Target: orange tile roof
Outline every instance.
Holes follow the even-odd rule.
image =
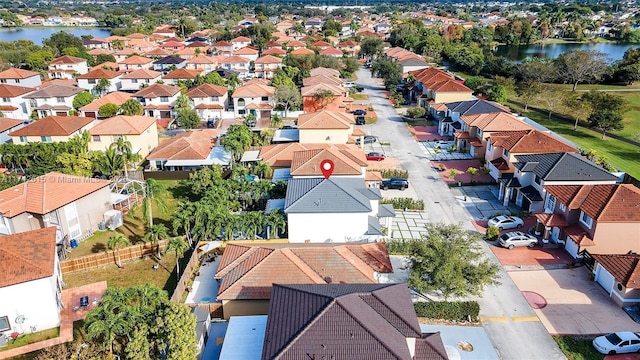
[[[640,288],[640,255],[636,254],[592,254],[593,258],[613,276],[617,282],[622,283],[626,288],[635,289]]]
[[[215,140],[218,136],[219,132],[213,129],[202,129],[204,130],[191,131],[180,134],[160,144],[152,153],[147,156],[148,159],[186,160],[206,159],[215,144]]]
[[[225,58],[222,62],[224,64],[243,64],[250,63],[250,59],[241,56],[235,55],[234,56],[230,56]]]
[[[477,127],[483,131],[487,132],[506,131],[512,131],[529,130],[533,128],[523,121],[508,113],[502,112],[496,113],[485,113],[470,115],[465,115],[461,116],[461,119],[470,126]]]
[[[235,38],[229,41],[232,43],[238,43],[247,42],[251,42],[251,39],[247,37],[240,36]]]
[[[113,71],[104,69],[102,68],[98,68],[100,69],[95,69],[85,74],[78,76],[77,79],[101,79],[103,78],[108,79],[112,79],[117,77],[121,75],[121,73],[117,71]]]
[[[121,79],[154,79],[159,77],[163,74],[160,72],[148,69],[137,69],[122,76]]]
[[[294,176],[321,176],[322,174],[320,163],[326,159],[332,160],[334,164],[334,170],[332,175],[355,175],[359,176],[363,174],[362,168],[367,166],[365,154],[360,150],[360,162],[354,161],[353,156],[347,156],[339,150],[333,149],[315,149],[295,152],[292,160],[290,173]]]
[[[310,96],[314,96],[320,91],[327,90],[332,92],[336,96],[341,96],[346,94],[348,90],[342,87],[326,83],[320,83],[308,86],[301,87],[301,95],[304,97]]]
[[[234,53],[234,55],[256,55],[260,52],[258,50],[248,46],[237,50]]]
[[[495,146],[499,146],[513,153],[542,153],[565,152],[576,152],[577,150],[571,146],[546,133],[534,129],[532,130],[496,132],[490,136],[490,140]]]
[[[80,63],[87,62],[87,60],[83,58],[75,57],[66,55],[57,58],[53,60],[49,63],[50,65],[71,64],[76,64]]]
[[[143,116],[131,116],[119,115],[101,121],[95,126],[88,131],[92,135],[139,135],[152,126],[155,126],[157,120],[153,117]]]
[[[148,64],[154,61],[153,60],[153,59],[148,58],[137,55],[134,55],[118,63],[121,63],[119,64],[133,65],[137,65]]]
[[[0,288],[27,282],[48,277],[54,275],[54,270],[56,254],[56,227],[54,226],[0,237],[0,261],[3,265],[3,275],[0,279]]]
[[[233,92],[232,97],[237,98],[251,97],[252,98],[266,96],[273,96],[275,93],[275,87],[269,86],[262,83],[256,82],[248,83],[238,88]]]
[[[336,78],[340,76],[340,72],[338,70],[330,68],[321,67],[317,67],[310,70],[310,75],[311,77],[315,76],[322,75],[329,77],[336,77]]]
[[[93,71],[97,69],[108,69],[110,68],[112,70],[117,71],[120,69],[120,65],[118,63],[112,62],[108,61],[110,62],[105,62],[90,68],[89,71]]]
[[[218,62],[216,58],[202,54],[187,60],[187,64],[217,64]]]
[[[297,55],[301,56],[308,55],[312,55],[316,53],[313,50],[305,48],[300,48],[290,52],[290,55]]]
[[[148,51],[144,52],[145,55],[152,56],[167,56],[171,54],[169,51],[157,47]]]
[[[216,47],[229,47],[233,45],[229,42],[225,41],[218,41],[211,46]]]
[[[303,79],[303,86],[309,86],[318,84],[323,83],[338,86],[344,83],[344,80],[334,76],[323,74],[319,74],[317,75],[308,77]]]
[[[362,152],[356,145],[336,144],[311,144],[289,143],[284,144],[276,144],[263,146],[260,151],[260,158],[271,166],[276,167],[290,167],[294,154],[298,151],[302,151],[314,149],[330,149],[349,150],[346,152]]]
[[[163,76],[164,79],[193,79],[197,76],[202,74],[202,70],[194,69],[188,69],[180,68],[182,69],[177,69],[170,72]]]
[[[449,78],[448,80],[440,81],[429,85],[429,89],[433,91],[440,92],[468,92],[472,94],[473,90],[458,82]]]
[[[35,90],[34,88],[25,87],[21,86],[4,84],[0,84],[0,98],[12,98],[29,93]]]
[[[570,209],[579,209],[584,212],[593,219],[600,222],[640,222],[640,189],[630,184],[603,184],[601,185],[558,185],[544,186],[546,190],[564,204]]]
[[[86,117],[66,116],[47,116],[9,134],[9,136],[69,136],[91,123],[95,119]]]
[[[260,57],[255,60],[255,64],[281,64],[282,62],[282,58],[270,55],[265,55]]]
[[[26,212],[43,215],[90,194],[109,185],[110,181],[92,178],[88,178],[53,172],[33,179],[4,190],[0,192],[0,212],[6,217],[11,218]]]
[[[99,98],[88,104],[80,108],[79,110],[84,111],[99,111],[100,107],[108,103],[111,103],[119,106],[131,98],[131,94],[123,92],[115,91],[117,92],[112,92],[103,97]]]
[[[4,132],[18,125],[22,124],[25,120],[13,119],[4,117],[0,117],[0,132]]]
[[[173,96],[177,94],[181,91],[180,87],[162,84],[153,84],[133,94],[134,97],[153,98],[161,97],[165,96],[169,97]]]
[[[218,300],[261,299],[270,299],[272,283],[307,284],[346,283],[377,283],[373,272],[388,273],[393,271],[385,244],[381,243],[329,246],[309,246],[288,244],[281,248],[272,248],[267,245],[259,247],[231,244],[227,245],[215,278],[221,279],[218,295]]]
[[[203,84],[189,90],[186,94],[187,97],[192,98],[198,98],[217,97],[224,96],[227,92],[227,87],[223,86],[216,85],[210,84]]]
[[[337,55],[342,56],[342,51],[334,48],[329,48],[322,50],[318,53],[321,55]]]
[[[39,73],[32,71],[14,68],[11,68],[4,71],[0,72],[0,79],[24,79],[35,76],[39,76]]]
[[[347,129],[351,128],[351,125],[355,123],[354,116],[348,113],[323,110],[318,112],[301,114],[298,119],[298,128],[302,130],[311,129]]]

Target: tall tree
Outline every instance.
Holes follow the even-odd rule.
[[[142,105],[137,99],[131,98],[124,102],[120,107],[120,112],[124,115],[128,116],[132,116],[143,115],[144,113],[144,109]]]
[[[301,107],[302,103],[302,99],[300,91],[298,89],[295,85],[289,86],[284,85],[276,88],[274,99],[276,103],[284,108],[285,113],[285,117],[288,117],[288,111],[291,109],[297,109]]]
[[[573,116],[574,120],[574,126],[573,130],[576,130],[579,122],[584,120],[592,113],[593,109],[592,104],[588,101],[582,99],[581,96],[576,96],[575,93],[566,93],[563,99],[563,104],[566,110],[569,114]]]
[[[95,98],[89,91],[85,90],[84,90],[75,95],[74,99],[73,100],[73,105],[74,109],[78,110],[82,107],[92,102]]]
[[[123,165],[124,173],[125,178],[128,178],[127,168],[132,156],[132,147],[131,143],[127,140],[125,136],[120,136],[118,140],[110,145],[110,147],[113,147],[116,152],[121,156]]]
[[[566,82],[573,85],[572,91],[575,91],[579,83],[597,81],[601,79],[608,69],[607,61],[608,55],[597,51],[585,50],[570,50],[560,55],[555,61],[558,75]]]
[[[582,95],[582,99],[590,103],[593,109],[588,119],[591,126],[602,131],[602,139],[604,139],[607,131],[623,129],[622,116],[627,106],[625,99],[619,96],[604,92],[595,91],[591,91]]]
[[[177,279],[180,280],[180,274],[179,261],[183,256],[185,252],[189,247],[185,241],[180,237],[174,237],[169,240],[168,245],[166,251],[175,251],[176,255],[176,263]]]
[[[159,241],[163,239],[167,239],[169,236],[167,227],[163,224],[156,224],[148,228],[146,233],[144,237],[145,242],[149,242],[156,245],[157,257],[161,259],[161,253],[159,243]]]
[[[99,116],[103,118],[108,118],[113,116],[116,115],[120,108],[118,105],[111,103],[107,103],[99,107],[98,113],[98,117]]]
[[[227,131],[227,135],[224,139],[224,145],[225,149],[231,151],[233,155],[234,160],[239,160],[246,149],[248,149],[251,145],[252,137],[251,130],[247,127],[243,125],[231,125]]]
[[[107,244],[107,248],[111,250],[115,250],[116,255],[117,259],[117,266],[122,269],[122,266],[119,251],[120,248],[125,246],[130,245],[130,242],[123,234],[119,233],[115,235],[110,237],[109,238]]]
[[[149,228],[153,228],[153,214],[152,209],[154,204],[162,214],[167,212],[166,194],[167,190],[155,179],[150,178],[145,181],[146,195],[142,202],[142,211],[143,221],[148,224]]]
[[[515,87],[515,91],[518,96],[525,106],[524,111],[528,111],[528,106],[537,96],[541,94],[542,90],[540,83],[533,80],[524,80],[516,82]]]

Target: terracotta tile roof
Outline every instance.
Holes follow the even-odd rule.
[[[92,56],[96,56],[102,54],[111,54],[114,52],[111,50],[100,48],[95,48],[97,49],[92,49],[87,52],[88,54]]]
[[[342,87],[326,83],[318,83],[318,84],[307,86],[301,87],[301,95],[304,97],[310,96],[314,96],[319,92],[325,90],[331,91],[335,96],[341,96],[346,94],[348,90]]]
[[[303,48],[307,46],[306,45],[304,42],[296,40],[291,40],[286,42],[287,47],[299,47]]]
[[[437,75],[447,76],[452,79],[453,77],[445,71],[432,67],[423,69],[414,71],[409,71],[409,74],[411,74],[415,76],[416,80],[421,82],[426,81],[427,81]]]
[[[153,84],[133,94],[134,97],[153,98],[161,97],[165,96],[167,97],[171,97],[177,94],[181,91],[180,87],[162,84]]]
[[[138,69],[133,71],[132,71],[122,76],[121,79],[155,79],[161,77],[162,73],[160,72],[148,69]]]
[[[321,176],[322,172],[319,164],[326,159],[333,161],[334,165],[333,175],[353,175],[360,176],[363,172],[362,167],[367,167],[366,158],[363,152],[361,151],[360,161],[355,161],[351,157],[347,156],[337,149],[315,149],[295,152],[292,160],[290,172],[292,176]]]
[[[598,222],[640,222],[640,189],[630,184],[603,184],[601,185],[557,185],[545,186],[546,190],[564,204],[570,209],[579,209]]]
[[[594,246],[595,243],[588,233],[579,225],[575,224],[567,227],[563,229],[565,235],[569,237],[573,242],[581,247]]]
[[[182,47],[186,46],[184,44],[177,41],[170,40],[165,42],[164,42],[160,45],[162,48],[171,47]]]
[[[333,148],[342,150],[347,149],[351,151],[361,151],[356,145],[336,144],[311,144],[289,143],[284,144],[276,144],[264,146],[260,149],[260,156],[263,161],[274,167],[290,167],[295,152],[314,149],[322,149]]]
[[[299,55],[297,56],[312,55],[316,53],[313,50],[305,48],[300,48],[290,52],[290,55]]]
[[[0,117],[0,132],[4,132],[18,125],[22,124],[25,120],[13,119],[4,117]]]
[[[147,159],[187,160],[195,160],[206,159],[209,155],[212,149],[215,144],[215,140],[218,136],[219,132],[213,129],[202,129],[204,130],[191,131],[183,133],[161,143],[152,153],[147,156]]]
[[[227,87],[223,86],[208,84],[203,84],[189,90],[186,94],[187,97],[192,98],[200,98],[217,97],[224,96],[227,92]]]
[[[286,51],[280,48],[271,48],[262,52],[263,55],[286,55]]]
[[[148,64],[153,62],[153,59],[136,55],[134,55],[124,60],[119,62],[120,64],[133,65],[139,65]]]
[[[501,157],[490,161],[492,165],[493,165],[499,170],[508,170],[512,167],[510,167],[510,163]]]
[[[144,54],[150,56],[156,57],[161,56],[167,56],[171,54],[169,51],[168,51],[158,47],[151,50],[145,52]]]
[[[235,51],[234,54],[235,55],[256,55],[260,52],[258,50],[248,46],[247,46],[245,47],[244,47]]]
[[[131,94],[123,92],[116,91],[108,94],[103,97],[99,98],[88,104],[84,106],[79,109],[81,111],[98,111],[100,107],[108,103],[111,103],[119,106],[131,98]]]
[[[63,97],[67,97],[74,96],[80,92],[85,90],[84,89],[73,86],[55,84],[53,85],[44,87],[40,90],[34,92],[30,94],[25,95],[24,98],[42,98]]]
[[[303,79],[303,86],[305,87],[319,84],[323,83],[338,86],[344,83],[344,80],[334,76],[326,74],[320,74],[308,77]]]
[[[270,55],[264,55],[255,60],[254,64],[281,64],[282,62],[282,58]]]
[[[93,67],[91,67],[89,71],[93,71],[97,69],[105,69],[103,68],[109,69],[109,68],[115,71],[119,71],[120,67],[121,66],[117,63],[113,62],[105,62],[103,63],[102,63]]]
[[[261,299],[270,299],[272,283],[307,284],[346,283],[376,283],[374,272],[393,272],[385,244],[383,243],[370,243],[368,244],[329,246],[311,246],[303,244],[284,244],[280,247],[265,245],[260,247],[228,244],[222,257],[219,269],[214,277],[221,280],[218,296],[218,300]]]
[[[79,79],[101,79],[103,78],[108,79],[112,79],[117,77],[121,75],[121,73],[117,71],[113,71],[104,69],[103,68],[99,68],[91,71],[86,74],[81,75],[76,78]]]
[[[465,86],[454,80],[449,79],[442,81],[436,82],[429,85],[430,90],[438,92],[468,92],[472,94],[473,90]]]
[[[533,214],[539,222],[548,227],[564,227],[568,226],[567,222],[562,215],[558,214],[538,213]]]
[[[75,57],[66,55],[57,58],[53,60],[49,63],[50,65],[71,64],[76,64],[80,63],[87,62],[87,60],[83,58]]]
[[[487,113],[461,116],[461,119],[470,126],[477,127],[483,131],[487,132],[506,131],[512,131],[529,130],[533,128],[523,121],[508,113],[502,112],[498,112],[496,113]]]
[[[542,153],[565,152],[575,152],[578,150],[546,133],[536,130],[530,130],[527,134],[518,139],[515,143],[509,150],[513,153]]]
[[[634,289],[640,288],[640,255],[636,254],[592,254],[593,258],[606,270],[614,277],[616,281],[620,283],[627,288]]]
[[[365,181],[381,181],[383,180],[382,173],[377,171],[367,171],[365,174]]]
[[[275,87],[269,86],[263,83],[257,82],[249,82],[244,85],[238,88],[233,92],[232,97],[235,98],[251,98],[267,96],[273,96],[275,93]]]
[[[135,33],[125,36],[130,39],[146,39],[147,37],[147,35],[140,33]]]
[[[182,69],[177,69],[170,72],[163,76],[164,79],[193,79],[197,76],[202,74],[202,71],[197,69],[188,69],[180,68]]]
[[[66,116],[49,116],[31,123],[28,125],[9,134],[11,136],[69,136],[86,126],[92,123],[95,119],[86,117]]]
[[[319,75],[338,77],[340,76],[340,72],[337,70],[331,68],[319,67],[318,68],[314,68],[310,70],[310,75],[311,77]]]
[[[420,79],[416,78],[416,80],[421,82],[423,85],[423,87],[430,89],[432,85],[449,80],[450,81],[454,81],[454,77],[449,74],[444,72],[439,71],[441,72],[437,72],[430,76],[426,75],[422,75]]]
[[[225,41],[218,41],[211,46],[216,47],[230,47],[233,45],[229,42]]]
[[[0,72],[0,79],[24,79],[35,76],[39,76],[39,73],[32,71],[14,68],[11,68],[4,71]]]
[[[29,93],[35,90],[34,88],[19,86],[16,85],[0,84],[0,98],[12,98]]]
[[[240,36],[235,38],[229,41],[232,43],[236,43],[251,42],[251,39],[247,37]]]
[[[349,129],[355,122],[353,115],[348,113],[323,110],[318,112],[302,114],[298,119],[298,129],[304,130],[309,129]]]
[[[151,126],[155,126],[156,122],[156,119],[152,117],[142,116],[131,116],[119,115],[101,121],[95,126],[88,131],[92,135],[140,135]]]
[[[202,109],[221,110],[225,108],[221,105],[217,104],[208,104],[200,103],[193,108],[198,109]]]
[[[185,46],[188,48],[207,48],[210,46],[206,43],[201,41],[195,41]]]
[[[0,288],[48,277],[54,275],[54,270],[56,254],[56,227],[52,226],[46,228],[28,231],[11,235],[7,235],[0,237],[0,261],[3,265],[3,275],[0,279]]]
[[[250,59],[241,56],[235,55],[234,56],[230,56],[225,58],[221,63],[226,64],[245,64],[250,63]]]
[[[319,40],[321,41],[317,41],[311,44],[311,46],[316,47],[330,47],[331,45],[331,44],[325,41]]]
[[[7,189],[0,192],[0,212],[6,217],[11,218],[26,212],[43,215],[90,194],[109,185],[110,181],[92,178],[87,178],[52,172]]]
[[[217,64],[218,62],[216,58],[202,54],[187,60],[187,64]]]
[[[271,104],[259,103],[251,103],[246,106],[247,109],[273,109],[273,107]]]

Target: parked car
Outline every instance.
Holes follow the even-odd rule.
[[[377,138],[373,136],[367,136],[364,136],[363,140],[364,144],[368,144],[373,143],[377,141]],[[359,145],[360,145],[362,137],[361,139],[360,137],[356,140],[356,144]]]
[[[450,147],[455,146],[455,143],[452,141],[442,140],[438,140],[437,142],[436,140],[434,147],[436,147],[442,149],[447,149]]]
[[[592,343],[595,349],[601,353],[611,355],[616,354],[640,352],[640,333],[636,333],[629,331],[621,331],[601,336],[595,338]]]
[[[523,246],[534,247],[538,243],[538,239],[535,236],[518,231],[514,232],[509,232],[504,234],[499,237],[499,243],[504,247],[510,250],[517,246]]]
[[[493,218],[488,221],[488,226],[496,226],[500,230],[518,228],[522,228],[525,222],[521,218],[510,216],[498,216]]]
[[[344,84],[345,87],[350,87],[355,86],[355,82],[351,81],[346,81]]]
[[[390,189],[395,189],[404,190],[408,188],[409,184],[408,180],[403,178],[390,178],[392,179],[383,180],[381,184],[381,189],[385,190]]]
[[[206,124],[207,128],[215,128],[218,122],[218,119],[216,118],[209,118]]]
[[[357,116],[360,115],[366,115],[367,113],[367,111],[362,109],[358,109],[353,112],[353,114]]]
[[[385,158],[384,154],[377,152],[371,152],[365,155],[367,160],[376,161],[380,161],[385,159]]]
[[[359,115],[358,117],[357,115],[355,121],[356,125],[364,125],[366,124],[366,120],[364,115]]]

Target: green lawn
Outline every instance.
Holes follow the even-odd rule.
[[[591,344],[592,338],[588,337],[570,336],[552,336],[568,360],[601,360],[605,357],[596,351]]]
[[[16,340],[9,340],[8,344],[0,349],[0,355],[4,351],[34,343],[58,337],[59,335],[59,328],[54,328],[52,329],[45,330],[19,336]]]
[[[628,110],[624,113],[623,118],[624,129],[619,131],[614,131],[615,134],[619,135],[632,140],[640,141],[640,90],[637,92],[611,92],[611,94],[622,97],[628,102]]]
[[[594,149],[597,153],[606,157],[609,163],[636,178],[640,178],[640,147],[625,143],[611,138],[601,139],[601,134],[592,130],[580,127],[574,131],[572,124],[564,122],[550,120],[545,116],[533,111],[523,112],[522,109],[512,103],[507,103],[508,106],[544,126],[564,137],[568,140],[585,149]]]
[[[368,100],[368,95],[359,93],[354,93],[356,94],[350,94],[350,97],[355,100]]]

